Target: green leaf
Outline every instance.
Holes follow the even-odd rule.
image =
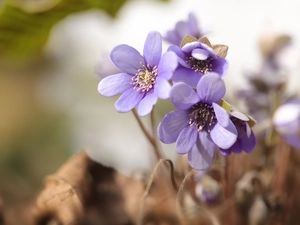
[[[219,101],[218,104],[228,112],[230,112],[231,107],[229,103],[228,103],[224,100],[223,99]]]
[[[3,5],[0,14],[0,58],[8,60],[21,60],[35,56],[41,52],[48,38],[51,28],[58,22],[70,14],[94,8],[99,9],[104,11],[113,17],[127,0],[59,0],[51,0],[45,1],[49,4],[43,4],[39,3],[33,4],[29,4],[31,0],[19,1],[21,2],[6,1]],[[40,4],[39,8],[36,4]]]

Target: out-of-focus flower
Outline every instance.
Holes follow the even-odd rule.
[[[113,62],[110,57],[109,54],[105,54],[99,61],[97,65],[96,66],[96,73],[100,79],[104,79],[103,78],[113,74],[120,73],[123,71],[117,67]]]
[[[191,87],[184,83],[178,83],[173,86],[170,93],[170,99],[174,105],[179,110],[175,110],[165,115],[158,127],[158,137],[163,143],[170,144],[176,142],[176,150],[178,154],[184,154],[188,153],[188,161],[190,166],[198,170],[204,170],[210,168],[213,162],[216,145],[224,149],[228,149],[236,142],[237,136],[237,131],[234,125],[229,118],[228,114],[224,108],[217,104],[225,94],[225,84],[218,74],[214,73],[209,73],[201,78],[197,86],[197,92]]]
[[[176,24],[174,29],[167,32],[164,38],[166,40],[172,44],[175,45],[180,46],[181,43],[183,39],[186,35],[189,35],[198,39],[202,37],[204,34],[204,33],[200,28],[198,24],[196,16],[192,13],[189,13],[187,21],[178,21]]]
[[[138,105],[138,115],[143,116],[149,114],[156,103],[158,98],[164,99],[168,99],[171,86],[168,81],[172,76],[174,71],[177,66],[177,56],[172,52],[167,52],[161,56],[162,50],[162,40],[161,36],[158,32],[154,31],[148,34],[143,51],[143,56],[135,49],[133,47],[126,45],[120,45],[114,48],[111,53],[111,58],[115,65],[126,73],[120,73],[108,76],[101,80],[98,86],[99,93],[104,96],[109,97],[121,94],[120,98],[115,102],[115,107],[118,112],[128,112]]]
[[[232,153],[240,154],[243,150],[248,153],[249,153],[255,148],[256,144],[256,139],[254,134],[250,127],[249,123],[251,119],[247,116],[239,112],[235,111],[231,112],[230,113],[230,118],[233,123],[235,126],[238,132],[238,136],[236,141],[230,148],[226,149],[224,149],[220,148],[221,153],[224,155],[229,155]]]
[[[195,188],[195,193],[198,198],[203,202],[208,203],[215,203],[219,201],[222,195],[222,191],[220,183],[214,179],[210,176],[205,174],[203,174],[197,182]]]
[[[300,148],[300,99],[295,99],[297,100],[292,100],[287,102],[276,109],[273,116],[273,123],[276,130],[286,141],[289,144],[294,147],[299,148]]]
[[[174,74],[172,79],[174,83],[180,82],[184,82],[192,87],[195,87],[202,76],[210,72],[216,72],[221,78],[225,75],[228,69],[228,61],[224,58],[227,53],[227,46],[222,45],[218,45],[212,46],[207,38],[203,38],[198,41],[195,38],[194,40],[189,38],[191,42],[187,43],[183,42],[183,47],[175,46],[170,46],[169,51],[175,52],[178,57],[179,64]]]

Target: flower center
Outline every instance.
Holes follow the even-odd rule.
[[[189,122],[190,126],[194,125],[195,126],[198,128],[198,132],[202,131],[203,129],[209,133],[217,121],[217,119],[212,105],[207,103],[201,102],[199,102],[192,106],[191,111],[190,115],[189,113],[190,118]]]
[[[205,60],[199,60],[191,56],[189,57],[187,57],[186,62],[190,68],[194,70],[196,72],[200,72],[204,74],[208,73],[208,72],[212,71],[212,67],[213,67],[212,63],[213,59],[212,57],[209,57]]]
[[[142,65],[142,68],[138,69],[138,71],[132,78],[132,83],[130,84],[134,85],[134,89],[137,89],[137,91],[147,92],[153,88],[156,81],[156,79],[158,75],[158,70],[157,66],[155,66],[152,68],[151,69],[150,65],[144,66],[146,65]]]

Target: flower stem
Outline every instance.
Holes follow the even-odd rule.
[[[143,132],[151,144],[153,146],[155,155],[158,161],[161,157],[161,156],[158,150],[158,148],[157,144],[155,140],[150,134],[145,127],[137,113],[135,109],[132,109],[132,111],[134,115],[134,116]]]

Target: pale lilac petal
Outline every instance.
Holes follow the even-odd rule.
[[[202,43],[201,43],[197,41],[193,41],[195,42],[191,42],[184,45],[181,49],[184,53],[191,53],[192,50],[196,48],[200,48],[202,47]]]
[[[163,143],[168,144],[174,143],[177,139],[180,133],[184,128],[185,127],[189,125],[189,115],[188,117],[189,112],[187,111],[175,110],[165,115],[158,127],[158,137]]]
[[[193,70],[182,67],[176,70],[172,78],[173,83],[176,83],[183,82],[194,88],[196,87],[202,75],[203,74],[198,73]]]
[[[143,56],[135,49],[133,47],[126,45],[122,45],[116,46],[112,51],[110,55],[111,58],[115,65],[120,69],[129,74],[135,75],[140,67],[141,67],[141,64],[145,64]]]
[[[171,87],[170,83],[166,80],[162,78],[158,77],[157,76],[156,82],[154,88],[154,92],[157,97],[161,99],[165,99],[169,98],[171,89]]]
[[[202,131],[204,132],[199,132],[199,137],[196,142],[196,143],[191,149],[188,153],[188,161],[191,167],[197,170],[206,170],[210,168],[213,162],[216,145],[215,144],[210,138],[208,134],[209,133]]]
[[[188,85],[184,83],[176,83],[172,88],[170,94],[170,99],[172,103],[173,103],[175,107],[181,110],[186,110],[190,108],[195,104],[199,102],[200,99],[199,98],[196,92]]]
[[[120,74],[111,75],[106,77],[99,82],[98,87],[98,92],[102,95],[106,97],[109,97],[121,94],[128,89],[133,87],[131,83],[132,76],[129,75],[125,73],[118,73]]]
[[[252,130],[251,133],[249,137],[246,134],[241,137],[240,138],[241,145],[243,150],[248,153],[251,152],[252,152],[256,145],[256,138]]]
[[[127,90],[126,90],[115,103],[115,107],[118,112],[127,112],[131,110],[141,101],[145,94],[136,90],[132,88]]]
[[[215,103],[212,103],[217,119],[218,123],[222,126],[224,127],[228,126],[228,124],[230,120],[229,114],[228,114],[224,108],[219,105]]]
[[[162,39],[160,33],[156,31],[153,31],[148,33],[144,46],[144,58],[145,56],[146,65],[150,65],[152,67],[157,66],[159,63],[162,51]]]
[[[140,102],[138,106],[138,112],[139,116],[143,116],[147,115],[152,111],[153,107],[156,103],[158,98],[157,97],[153,92],[148,94],[140,101]]]
[[[158,71],[159,77],[162,77],[166,79],[166,80],[170,80],[178,64],[177,56],[174,52],[170,51],[162,55],[161,59],[158,65]]]
[[[193,50],[192,49],[192,54],[191,54],[195,59],[202,60],[206,60],[208,57],[209,56],[209,52],[203,49],[197,48]]]
[[[222,127],[219,123],[216,123],[216,124],[212,130],[211,129],[210,135],[215,144],[219,146],[220,148],[227,149],[231,147],[236,141],[237,139],[237,131],[234,125],[230,120],[229,123],[227,127],[226,128]]]
[[[204,76],[202,76],[198,84],[197,85],[197,92],[201,100],[207,103],[218,102],[224,97],[226,90],[224,82],[217,73],[209,73]]]
[[[249,118],[244,114],[240,112],[236,111],[231,111],[230,114],[231,116],[235,116],[234,117],[239,119],[240,120],[245,121],[249,121]]]
[[[198,131],[196,126],[186,126],[180,133],[176,142],[176,152],[179,154],[186,154],[195,144],[198,137]]]
[[[225,156],[227,156],[231,154],[231,152],[230,148],[228,149],[224,149],[220,148],[220,153]]]

